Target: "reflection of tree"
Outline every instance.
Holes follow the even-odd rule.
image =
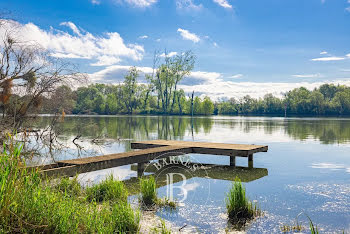
[[[319,139],[322,143],[326,144],[341,143],[345,143],[350,141],[350,121],[344,120],[319,120],[317,121],[311,120],[309,121],[297,121],[289,122],[286,129],[286,132],[295,139],[304,140],[311,136],[314,138]]]
[[[105,138],[119,140],[128,142],[133,140],[154,139],[182,140],[186,132],[191,130],[191,118],[186,117],[170,116],[119,116],[117,117],[66,117],[63,122],[56,126],[56,131],[61,133],[65,137],[71,137],[82,136],[82,138],[88,139]],[[212,125],[212,119],[209,117],[200,117],[193,120],[195,131],[196,133],[203,131],[207,133],[210,132]],[[42,117],[37,124],[42,129],[50,123],[50,117]]]
[[[301,140],[305,140],[309,138],[319,139],[318,140],[325,144],[342,143],[350,141],[350,120],[338,119],[297,119],[293,120],[289,119],[284,120],[272,119],[230,119],[220,122],[220,123],[231,128],[238,127],[240,131],[248,133],[253,130],[259,129],[263,129],[264,133],[270,135],[281,130],[284,130],[284,132],[294,139]]]
[[[98,138],[102,140],[107,139],[120,141],[129,151],[130,147],[130,141],[152,139],[181,140],[192,131],[191,117],[181,116],[144,116],[90,117],[84,117],[66,117],[63,123],[60,123],[55,126],[55,131],[61,134],[61,137],[75,137],[81,135],[81,139],[90,140]],[[243,118],[239,119],[231,119],[215,120],[215,124],[247,133],[258,130],[268,135],[278,132],[284,132],[293,139],[302,140],[309,138],[314,138],[320,140],[323,144],[342,143],[350,141],[350,120],[330,119],[288,119],[284,120],[278,119]],[[193,130],[195,134],[202,133],[210,133],[212,129],[213,119],[209,117],[195,117],[193,120]],[[50,117],[42,117],[37,124],[41,129],[50,124]]]

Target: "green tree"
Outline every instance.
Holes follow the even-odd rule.
[[[124,84],[123,88],[124,92],[124,100],[126,104],[127,112],[128,114],[132,114],[134,109],[136,109],[137,105],[137,100],[136,96],[137,88],[137,79],[139,75],[139,73],[136,67],[131,67],[128,74],[124,77]]]
[[[209,97],[205,97],[202,104],[202,111],[204,115],[209,115],[213,114],[214,108],[214,104]]]

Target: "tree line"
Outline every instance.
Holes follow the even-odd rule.
[[[275,97],[271,94],[267,94],[262,98],[253,98],[248,95],[238,100],[233,98],[227,101],[216,104],[217,109],[217,113],[221,114],[236,115],[277,115],[281,116],[300,115],[327,116],[350,115],[350,87],[342,85],[324,84],[319,87],[311,91],[304,87],[296,88],[284,94],[282,98]]]
[[[296,88],[284,94],[283,97],[277,97],[271,94],[267,94],[262,98],[253,98],[248,95],[238,99],[232,98],[228,100],[215,102],[208,97],[201,98],[192,94],[186,95],[184,91],[175,87],[176,81],[172,80],[174,86],[165,85],[167,80],[162,80],[158,87],[151,84],[138,84],[138,78],[139,74],[136,68],[132,67],[126,76],[123,83],[117,85],[97,84],[93,84],[86,87],[81,87],[73,91],[67,86],[61,86],[57,88],[50,98],[46,98],[43,103],[42,113],[55,113],[64,111],[67,114],[95,114],[104,115],[127,114],[162,114],[185,115],[199,115],[211,115],[215,114],[228,115],[268,115],[287,116],[300,115],[327,116],[350,115],[350,87],[342,85],[325,84],[313,90],[309,90],[304,87]],[[157,76],[165,76],[162,70]]]

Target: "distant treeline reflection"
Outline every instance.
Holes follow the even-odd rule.
[[[221,127],[232,129],[232,134],[239,134],[239,132],[249,132],[258,130],[267,135],[279,132],[283,132],[288,136],[297,140],[316,139],[325,144],[344,143],[350,141],[350,120],[342,119],[291,119],[269,118],[228,118],[196,117],[192,118],[188,117],[170,116],[121,116],[113,117],[95,116],[90,116],[80,117],[77,116],[73,117],[65,117],[63,121],[55,125],[55,131],[60,135],[64,137],[73,137],[80,136],[83,138],[96,139],[94,138],[105,139],[125,140],[150,139],[182,140],[187,136],[202,134],[213,134],[213,139],[218,129],[212,126],[216,125],[220,129]],[[41,117],[37,123],[39,128],[43,128],[51,123],[52,117]]]

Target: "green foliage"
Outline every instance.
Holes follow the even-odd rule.
[[[87,202],[86,197],[72,196],[72,194],[77,193],[79,189],[76,180],[63,179],[57,183],[52,188],[53,181],[42,181],[36,171],[28,171],[22,167],[23,164],[20,158],[21,147],[17,145],[10,145],[0,157],[0,228],[1,232],[10,233],[102,233],[137,233],[139,229],[139,225],[140,215],[138,211],[134,211],[124,200],[116,203],[104,203],[100,204]]]
[[[65,178],[61,178],[58,183],[55,187],[57,190],[62,192],[66,194],[67,195],[73,196],[77,196],[81,194],[82,190],[81,186],[78,180],[77,181],[77,177],[75,177],[71,179],[68,177],[63,177]]]
[[[87,188],[86,187],[86,191],[87,199],[90,201],[102,202],[103,201],[110,201],[114,202],[121,201],[127,202],[128,193],[123,182],[114,179],[112,175],[110,175],[110,176],[100,183]]]
[[[156,184],[155,180],[153,176],[148,177],[150,178],[140,178],[140,188],[141,194],[140,201],[141,201],[143,205],[147,206],[147,207],[156,205],[158,201],[158,199],[156,189]]]
[[[137,233],[139,230],[140,214],[137,210],[136,212],[132,209],[130,205],[124,202],[119,202],[114,205],[114,206],[112,210],[111,219],[115,226],[114,231],[114,233]]]
[[[246,193],[245,187],[242,185],[241,181],[237,178],[236,178],[232,185],[232,186],[226,198],[226,204],[229,220],[235,225],[239,226],[244,225],[247,221],[252,219],[257,216],[260,215],[261,211],[247,198]]]
[[[311,91],[303,87],[294,89],[286,93],[283,98],[276,97],[271,94],[267,94],[262,98],[257,99],[246,96],[238,100],[232,99],[217,104],[218,114],[224,114],[229,115],[236,114],[251,115],[249,114],[260,115],[268,114],[271,115],[317,115],[350,115],[350,87],[325,84]]]

